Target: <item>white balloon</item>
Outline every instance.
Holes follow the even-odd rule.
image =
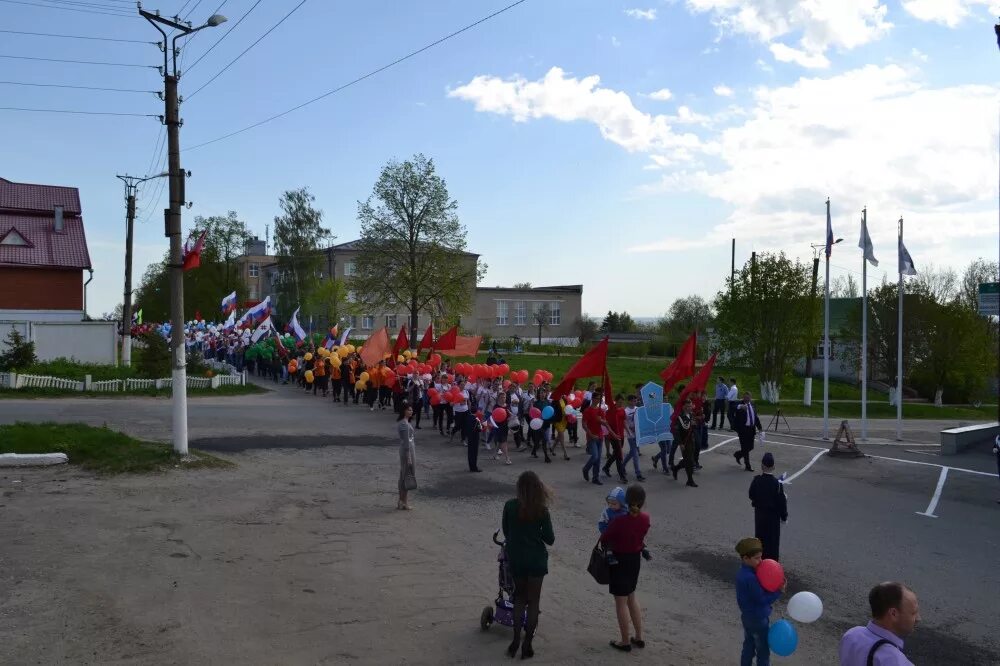
[[[543,424],[543,420],[540,418],[535,418],[530,421],[529,425],[532,430],[538,430],[542,428]]]
[[[816,594],[806,591],[798,593],[791,597],[788,603],[787,608],[789,616],[798,621],[804,623],[812,623],[819,619],[823,611],[823,605],[821,600]]]

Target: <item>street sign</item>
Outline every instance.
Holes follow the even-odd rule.
[[[985,316],[1000,316],[1000,283],[980,283],[978,287],[978,304],[979,314]]]

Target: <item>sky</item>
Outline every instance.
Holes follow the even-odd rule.
[[[218,6],[229,22],[193,35],[181,50],[182,165],[189,171],[185,228],[199,215],[238,214],[261,238],[274,219],[282,191],[308,186],[338,243],[358,237],[357,204],[369,196],[383,164],[421,152],[434,159],[468,231],[467,246],[490,266],[482,286],[584,284],[583,309],[594,316],[612,309],[646,317],[662,315],[675,299],[695,294],[711,299],[729,274],[731,241],[735,237],[737,268],[754,252],[781,251],[807,262],[824,238],[828,197],[834,235],[845,238],[831,258],[831,277],[861,276],[860,215],[864,206],[879,267],[868,269],[869,283],[895,279],[897,219],[905,219],[905,243],[916,265],[962,268],[977,257],[996,258],[1000,55],[992,29],[1000,0],[528,0],[428,50],[288,115],[226,139],[201,145],[313,99],[502,9],[514,0],[372,0],[352,3],[321,0],[164,0],[144,5],[202,25]],[[0,32],[0,56],[109,62],[117,65],[74,64],[0,57],[0,107],[127,113],[138,116],[104,116],[1,110],[0,176],[7,180],[79,187],[95,276],[88,293],[90,315],[110,311],[121,301],[124,267],[124,189],[116,174],[147,175],[163,171],[162,131],[158,119],[164,104],[151,92],[118,92],[18,85],[9,82],[157,91],[163,86],[155,67],[163,57],[153,44],[48,37]],[[0,30],[154,41],[160,36],[126,0],[0,0]],[[161,178],[141,187],[135,239],[134,282],[167,248],[162,215],[167,200]]]

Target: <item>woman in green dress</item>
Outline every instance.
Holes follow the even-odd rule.
[[[533,656],[532,640],[538,621],[539,603],[543,579],[548,572],[547,566],[548,556],[546,546],[554,544],[554,535],[548,507],[551,501],[551,493],[534,471],[524,471],[517,480],[517,497],[506,502],[503,512],[502,529],[506,542],[507,557],[515,585],[513,614],[514,620],[514,638],[507,650],[508,656],[514,657],[520,647],[523,660]],[[525,613],[524,638],[521,644],[521,619]]]

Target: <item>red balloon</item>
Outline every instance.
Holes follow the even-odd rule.
[[[769,592],[775,592],[781,588],[785,581],[785,575],[781,564],[775,560],[771,559],[764,559],[756,569],[756,573],[758,580],[763,588]]]
[[[455,379],[455,376],[452,374],[448,374],[446,378],[448,383],[453,383]]]
[[[509,388],[511,384],[511,380],[507,379],[506,379],[502,382],[502,386],[505,391]]]
[[[575,415],[571,414],[566,416],[567,423],[571,424],[576,423],[577,419]]]
[[[572,402],[572,405],[574,409],[579,409],[582,405],[582,399],[578,398],[574,398]]]
[[[396,366],[396,373],[401,376],[403,376],[407,374],[409,370],[407,365],[401,364]]]
[[[507,418],[507,413],[505,409],[497,407],[493,410],[492,415],[494,421],[499,424],[505,422]]]
[[[441,400],[441,399],[438,394],[434,394],[430,396],[430,403],[432,406],[436,406],[440,404]]]
[[[510,368],[508,364],[504,363],[499,366],[501,369],[501,375],[505,375],[510,372]]]
[[[531,407],[529,410],[529,416],[533,419],[541,417],[541,411],[536,407]]]
[[[582,400],[585,391],[578,389],[574,391],[574,396],[579,399]]]
[[[533,383],[535,387],[539,386],[543,383],[543,379],[541,375],[536,373],[533,378]]]
[[[435,387],[431,387],[427,389],[427,392],[429,396],[434,397],[438,395],[438,391]]]

